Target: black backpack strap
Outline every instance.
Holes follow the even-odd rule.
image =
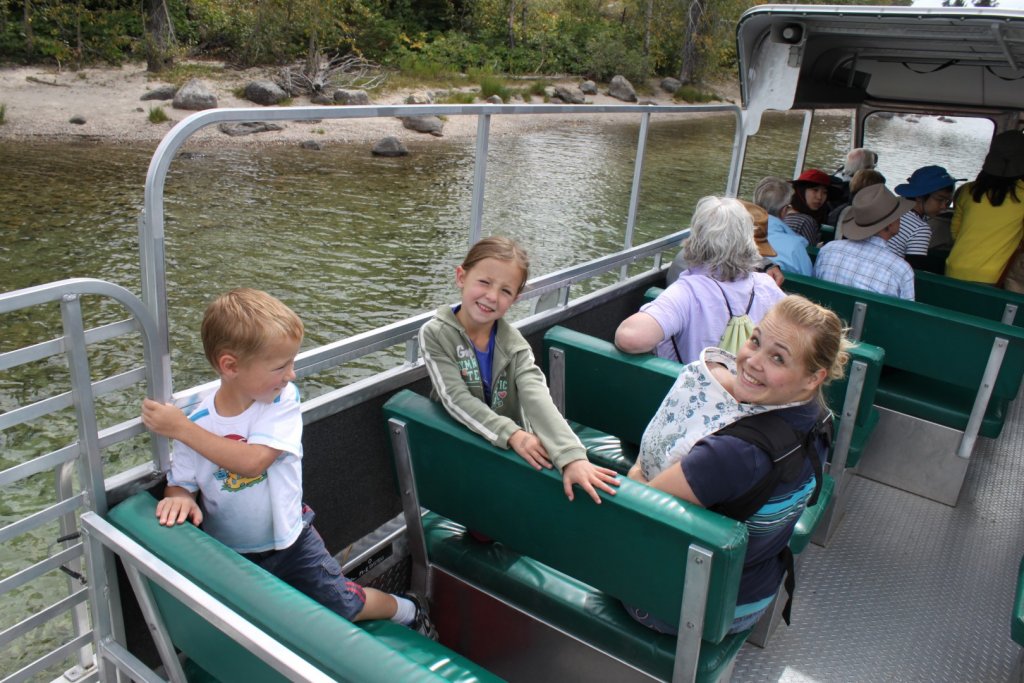
[[[822,435],[830,441],[831,437],[831,414],[825,411],[812,430],[805,433],[795,430],[782,417],[770,411],[745,417],[718,430],[715,434],[733,436],[756,446],[771,457],[773,464],[772,470],[743,495],[738,498],[713,505],[709,509],[739,521],[745,521],[766,503],[780,481],[791,481],[800,475],[805,460],[809,460],[814,471],[815,487],[807,506],[815,505],[821,490],[823,474],[816,442]]]
[[[709,278],[719,289],[722,295],[725,302],[730,319],[734,316],[727,296],[720,284],[717,280],[709,276]],[[753,296],[753,290],[752,288],[751,297],[751,301]],[[748,304],[748,313],[749,311],[749,302]]]
[[[755,289],[756,283],[752,283],[752,287],[745,313],[749,315],[752,305],[754,299]]]
[[[818,501],[823,479],[822,467],[817,448],[818,439],[824,439],[826,447],[832,443],[833,421],[831,412],[825,409],[819,416],[814,427],[805,434],[794,429],[778,415],[768,412],[745,417],[717,431],[716,434],[729,435],[747,441],[769,454],[773,463],[772,470],[750,490],[740,498],[711,506],[709,509],[739,521],[745,521],[765,504],[780,481],[791,481],[798,476],[803,469],[803,462],[809,459],[813,468],[816,486],[806,505],[811,506]],[[795,567],[793,554],[788,544],[778,554],[784,565],[784,584],[788,597],[782,613],[785,624],[790,625],[792,601],[795,590]]]

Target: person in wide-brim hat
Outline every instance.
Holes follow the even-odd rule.
[[[891,252],[886,242],[900,231],[900,218],[914,207],[914,201],[897,196],[881,184],[865,187],[857,194],[842,221],[842,233],[847,239],[832,240],[822,247],[815,262],[814,275],[820,279],[908,300],[914,300],[914,270],[904,259]]]
[[[855,196],[850,210],[845,215],[842,222],[842,235],[851,240],[864,240],[889,228],[894,228],[893,235],[898,231],[899,219],[906,213],[912,209],[915,203],[912,199],[899,198],[883,185],[872,185],[863,189]]]
[[[918,168],[908,177],[906,182],[898,185],[894,189],[895,194],[914,201],[912,210],[904,214],[901,219],[899,233],[887,241],[888,248],[896,255],[907,259],[912,266],[921,269],[935,269],[927,257],[932,239],[932,228],[929,222],[950,208],[954,195],[956,184],[966,179],[953,177],[943,166],[929,165]]]

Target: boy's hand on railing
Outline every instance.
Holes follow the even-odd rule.
[[[143,423],[151,432],[170,438],[176,438],[182,427],[187,427],[189,420],[180,409],[172,404],[165,404],[146,397],[143,402],[141,415]]]
[[[510,447],[521,457],[537,470],[546,469],[551,469],[553,466],[541,441],[537,436],[524,430],[520,430],[512,434],[508,441]]]
[[[596,487],[611,495],[615,495],[616,491],[611,487],[620,485],[616,472],[607,468],[597,466],[585,459],[580,459],[572,462],[565,466],[562,474],[565,493],[570,502],[574,500],[573,484],[579,485],[595,502],[600,505],[601,501]]]

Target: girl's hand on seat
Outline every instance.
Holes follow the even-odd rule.
[[[553,466],[541,441],[537,436],[524,430],[519,430],[512,435],[508,441],[510,447],[521,457],[537,470],[546,469],[551,469]]]
[[[585,459],[581,459],[572,462],[565,466],[562,474],[565,494],[570,501],[574,500],[573,484],[578,485],[599,505],[601,500],[596,489],[600,489],[610,495],[615,495],[616,491],[611,487],[620,485],[616,472],[610,469],[597,466]]]

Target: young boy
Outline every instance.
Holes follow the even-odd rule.
[[[426,600],[419,595],[395,596],[348,581],[311,524],[314,513],[302,503],[302,420],[293,364],[304,332],[302,322],[294,312],[277,299],[259,290],[235,289],[215,299],[206,310],[201,328],[205,356],[220,377],[220,385],[187,417],[175,406],[145,399],[141,417],[147,429],[176,441],[165,496],[155,509],[161,525],[172,526],[188,520],[279,578],[351,621],[391,619],[436,640],[437,633],[426,612]]]

